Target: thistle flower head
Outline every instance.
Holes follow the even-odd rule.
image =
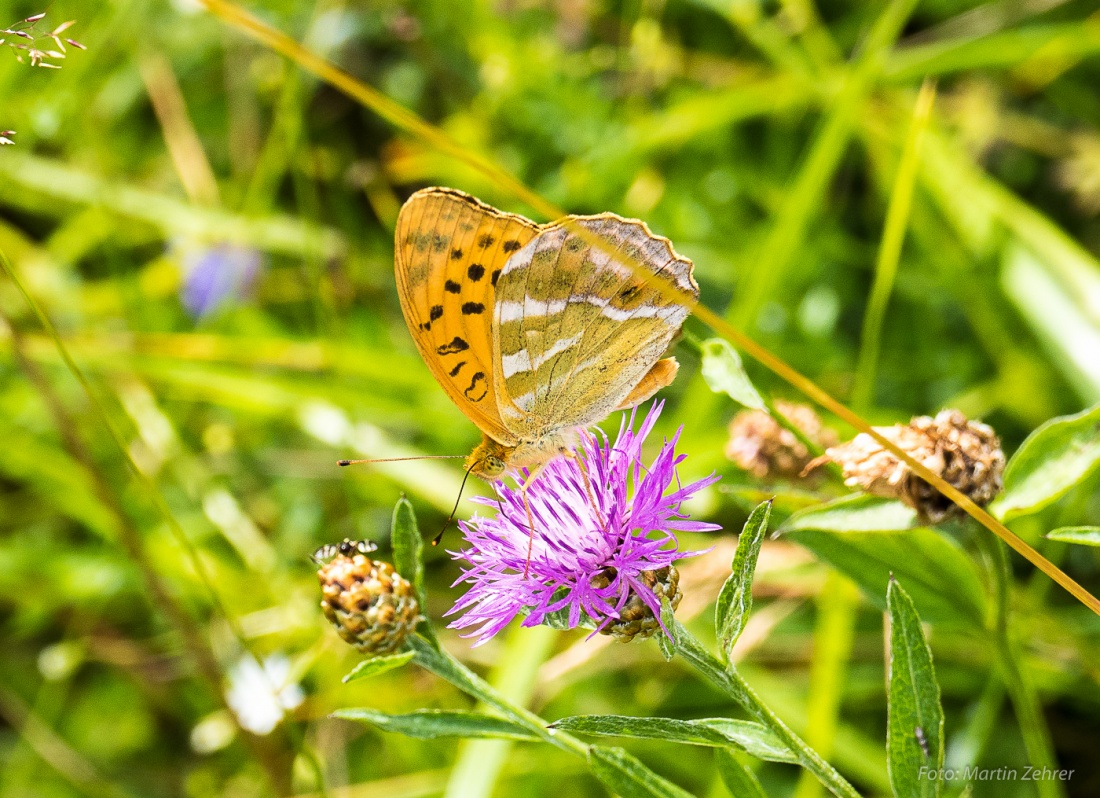
[[[682,487],[675,470],[685,456],[674,452],[681,430],[663,445],[651,464],[642,463],[642,445],[660,415],[662,404],[655,404],[635,433],[636,410],[624,418],[614,444],[602,432],[584,433],[575,458],[557,457],[534,478],[526,492],[535,531],[532,539],[522,490],[496,482],[499,499],[474,499],[500,511],[491,517],[476,515],[468,522],[460,522],[467,547],[451,555],[467,565],[456,584],[468,583],[471,587],[447,614],[462,614],[449,626],[469,630],[479,646],[491,638],[519,614],[527,613],[523,626],[534,626],[549,620],[552,613],[563,613],[567,627],[574,628],[587,616],[601,631],[618,620],[624,607],[636,596],[659,618],[661,602],[654,591],[652,573],[671,565],[676,559],[701,553],[680,551],[676,532],[717,530],[717,525],[690,520],[681,510],[681,503],[719,478],[715,474]]]

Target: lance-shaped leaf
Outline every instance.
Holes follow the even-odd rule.
[[[924,637],[920,620],[913,603],[897,581],[891,579],[887,591],[887,607],[890,623],[888,662],[889,683],[887,748],[889,773],[894,795],[898,798],[934,798],[939,795],[941,780],[932,776],[943,767],[943,717],[940,701],[940,689],[935,677],[931,651]]]
[[[391,545],[393,549],[395,570],[413,584],[421,610],[422,619],[418,626],[427,640],[437,645],[436,636],[427,612],[427,597],[423,576],[423,542],[412,505],[402,494],[394,508],[391,526]]]
[[[692,798],[691,794],[648,769],[645,765],[622,749],[591,746],[588,752],[588,758],[590,767],[599,780],[618,795],[643,798]]]
[[[418,596],[423,603],[423,589],[422,540],[411,503],[403,495],[395,505],[392,518],[391,533],[391,544],[393,549],[395,569],[415,586],[418,592]]]
[[[805,528],[788,533],[787,538],[806,547],[857,583],[870,601],[880,608],[885,608],[884,598],[891,572],[905,584],[925,620],[941,625],[985,629],[986,597],[979,575],[972,561],[956,542],[941,533],[926,528],[892,533],[868,532],[826,532]]]
[[[1040,426],[1028,437],[1008,463],[1004,475],[1004,493],[991,509],[999,517],[1004,519],[1038,511],[1059,498],[1084,479],[1100,465],[1100,404],[1078,414],[1056,418]]]
[[[741,533],[732,566],[732,573],[723,586],[717,599],[715,621],[717,634],[723,654],[728,658],[747,621],[752,605],[752,582],[762,542],[766,532],[772,504],[770,499],[756,507],[750,515]]]
[[[564,718],[551,724],[553,728],[586,734],[664,740],[683,744],[722,748],[733,747],[747,752],[763,760],[779,762],[797,762],[796,758],[774,733],[760,723],[722,718],[691,720],[611,715],[589,715]]]
[[[470,670],[429,641],[417,635],[411,635],[408,640],[408,645],[414,652],[414,661],[420,666],[450,683],[470,696],[480,701],[491,704],[495,702],[497,698],[491,687]]]
[[[778,530],[779,534],[802,529],[837,532],[896,532],[912,528],[916,521],[916,512],[899,501],[863,494],[858,494],[796,512],[789,517]]]
[[[420,739],[432,739],[442,737],[509,739],[532,741],[541,739],[520,725],[505,719],[473,712],[433,710],[422,710],[407,714],[393,715],[366,708],[350,708],[336,711],[333,715],[340,718],[368,723],[381,729]]]
[[[714,338],[701,343],[702,357],[701,373],[709,388],[716,393],[724,393],[741,404],[751,409],[766,410],[766,405],[745,371],[739,354],[726,340]]]
[[[344,683],[376,675],[399,668],[408,663],[414,656],[414,652],[406,651],[400,653],[376,657],[362,661],[342,679]]]
[[[729,750],[723,749],[716,752],[716,762],[719,774],[729,793],[737,798],[768,798],[754,773],[737,759]]]
[[[1081,526],[1077,527],[1065,527],[1053,530],[1045,536],[1049,539],[1058,541],[1090,546],[1100,547],[1100,527],[1094,526]]]

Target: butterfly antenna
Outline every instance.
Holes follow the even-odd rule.
[[[459,493],[456,499],[455,505],[440,531],[433,539],[431,543],[433,547],[439,545],[445,532],[456,514],[462,495],[463,490],[468,478],[474,467],[480,464],[480,461],[472,464],[467,468],[461,484]]]
[[[417,456],[390,458],[366,459],[344,459],[337,461],[337,465],[342,467],[357,464],[364,464],[384,462],[390,462],[407,461],[427,459],[451,459],[464,457],[464,455],[425,455],[423,456]]]

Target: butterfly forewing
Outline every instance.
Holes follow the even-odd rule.
[[[676,255],[667,239],[652,235],[643,223],[608,214],[591,217],[570,217],[546,228],[507,261],[497,286],[493,347],[494,379],[503,389],[498,397],[502,422],[518,439],[536,439],[552,430],[595,423],[614,410],[655,365],[682,324],[698,294],[690,262]],[[669,283],[682,295],[683,302],[671,301],[641,279],[627,264],[632,261]],[[597,247],[576,232],[578,227],[608,243],[606,247]]]
[[[452,189],[432,188],[415,193],[403,206],[397,222],[395,270],[402,311],[421,355],[447,393],[469,419],[490,436],[507,445],[515,441],[498,413],[491,346],[495,287],[507,260],[537,234],[539,227],[524,217],[503,213],[463,193]]]

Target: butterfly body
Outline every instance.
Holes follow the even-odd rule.
[[[568,217],[558,222],[541,226],[521,216],[504,213],[454,189],[432,188],[415,193],[402,208],[397,224],[395,270],[404,316],[422,357],[457,406],[481,429],[484,438],[466,460],[471,473],[491,481],[511,468],[536,469],[557,455],[572,453],[579,430],[597,422],[616,409],[635,406],[672,381],[678,368],[673,358],[660,359],[699,295],[690,261],[677,256],[667,239],[652,235],[644,223],[608,214]],[[677,291],[681,301],[671,300],[635,272],[630,263],[638,264]]]

